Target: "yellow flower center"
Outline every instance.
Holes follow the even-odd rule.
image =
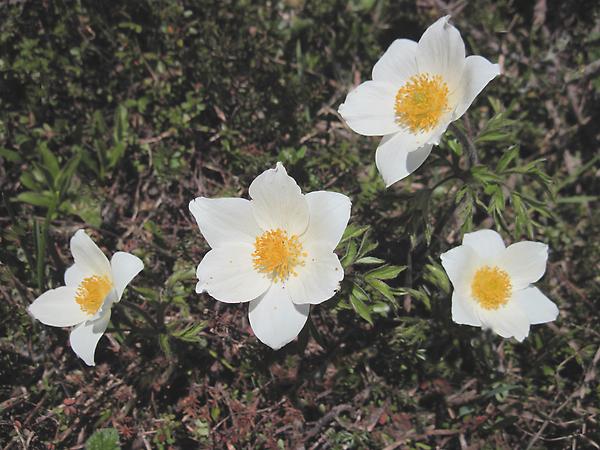
[[[509,275],[505,271],[496,267],[482,266],[474,275],[471,285],[472,295],[484,309],[497,309],[507,303],[512,291],[512,287]]]
[[[82,310],[89,315],[94,315],[100,307],[113,286],[112,282],[108,276],[98,276],[94,275],[94,276],[84,278],[78,287],[75,299]]]
[[[297,235],[288,236],[286,231],[279,229],[267,231],[260,236],[256,238],[254,245],[255,250],[252,254],[253,260],[253,265],[256,270],[271,277],[274,282],[282,281],[288,278],[290,274],[296,276],[295,267],[304,265],[304,258],[308,255],[304,251]]]
[[[449,90],[447,85],[439,75],[432,76],[427,73],[422,73],[413,76],[397,91],[395,102],[395,110],[397,123],[408,128],[413,133],[430,131],[437,126],[442,115],[449,110],[448,103],[448,96]]]

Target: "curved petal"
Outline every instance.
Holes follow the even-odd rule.
[[[297,305],[292,302],[288,294],[281,283],[273,285],[264,295],[250,302],[249,311],[249,318],[251,326],[256,336],[259,340],[273,349],[277,350],[293,340],[299,334],[307,320],[310,310],[310,305],[307,304]]]
[[[378,169],[384,180],[387,188],[396,182],[405,178],[421,166],[431,152],[432,144],[420,144],[417,139],[418,135],[414,135],[403,131],[392,135],[384,136],[381,141],[376,152],[376,164]]]
[[[444,253],[440,256],[442,265],[448,276],[455,290],[461,295],[469,295],[470,289],[469,285],[472,279],[473,273],[479,264],[480,258],[471,247],[465,245],[461,245],[450,250]]]
[[[466,233],[463,237],[463,245],[468,246],[477,253],[482,260],[487,261],[493,260],[504,252],[505,246],[501,236],[496,231],[488,229],[483,229],[470,233]]]
[[[241,242],[252,244],[256,237],[262,233],[254,217],[250,201],[242,198],[222,198],[212,199],[199,197],[189,202],[189,208],[197,223],[202,234],[210,246],[214,248],[222,244]]]
[[[417,42],[406,39],[396,39],[389,47],[373,68],[372,77],[373,81],[380,81],[389,82],[397,86],[401,86],[412,76],[418,73],[417,61],[416,58],[418,47]]]
[[[91,317],[84,312],[75,300],[77,289],[71,286],[65,286],[55,289],[49,290],[41,295],[28,307],[28,311],[32,314],[34,318],[47,325],[58,327],[62,327],[73,326],[89,319]]]
[[[111,268],[114,287],[116,289],[117,297],[116,301],[120,300],[125,288],[144,267],[144,265],[141,259],[134,255],[129,253],[120,251],[114,254],[111,259]]]
[[[94,366],[95,364],[94,356],[96,347],[99,341],[106,329],[110,320],[111,313],[110,308],[106,314],[94,321],[88,321],[81,324],[72,330],[70,337],[70,343],[73,350],[87,365]]]
[[[326,244],[322,245],[317,244],[306,249],[308,255],[305,261],[305,265],[296,269],[297,276],[290,276],[284,285],[292,301],[297,304],[318,304],[329,299],[335,295],[339,288],[340,283],[344,277],[344,271],[336,254],[329,249]]]
[[[469,298],[463,297],[461,296],[455,291],[452,296],[452,319],[455,323],[473,326],[481,326],[482,324],[478,317],[478,316],[473,307],[472,302]]]
[[[396,123],[395,106],[395,99],[399,86],[388,82],[376,81],[366,81],[348,93],[344,103],[339,106],[338,111],[348,126],[357,133],[367,136],[380,136],[395,133],[402,128]]]
[[[307,229],[309,218],[308,205],[306,200],[295,180],[288,175],[283,165],[279,161],[274,169],[268,169],[256,178],[249,187],[249,193],[252,198],[252,210],[257,223],[264,230],[270,230],[279,228],[290,234],[301,235]]]
[[[523,309],[515,301],[510,301],[505,305],[495,310],[481,308],[477,308],[478,316],[484,328],[490,328],[496,333],[505,338],[515,337],[521,343],[529,334],[530,323],[528,318]]]
[[[86,233],[83,229],[79,229],[75,234],[70,241],[71,250],[75,263],[78,267],[86,276],[91,275],[109,275],[111,272],[109,262],[105,255],[100,249]]]
[[[528,317],[531,324],[538,324],[550,322],[556,320],[559,312],[557,305],[547,297],[535,286],[515,292],[513,295],[513,300],[518,304]]]
[[[350,217],[351,205],[351,201],[347,196],[340,193],[325,191],[316,191],[306,194],[305,198],[308,204],[309,214],[309,222],[307,230],[301,237],[301,241],[310,245],[311,242],[319,241],[323,243],[328,250],[333,251],[341,239]]]
[[[463,71],[465,63],[465,47],[461,36],[458,30],[448,22],[451,16],[446,16],[439,19],[428,28],[424,33],[418,43],[417,61],[419,72],[436,75],[441,75],[448,84],[451,91],[455,89],[459,84]]]
[[[545,272],[548,255],[548,246],[544,243],[529,241],[523,241],[508,246],[501,254],[498,261],[498,265],[508,273],[510,277],[513,290],[520,290],[539,280]]]
[[[500,65],[492,63],[483,57],[477,55],[473,55],[466,58],[465,65],[458,92],[459,97],[457,100],[457,105],[454,114],[454,119],[457,119],[463,115],[478,95],[487,85],[491,80],[500,74]]]
[[[217,300],[228,303],[246,302],[255,299],[265,292],[271,284],[271,280],[254,269],[252,258],[253,247],[248,244],[227,244],[209,251],[199,264],[196,272],[198,280],[196,288],[197,293],[207,292]]]
[[[71,265],[65,272],[64,278],[65,280],[65,285],[75,287],[77,287],[81,282],[88,274],[80,268],[75,264]]]

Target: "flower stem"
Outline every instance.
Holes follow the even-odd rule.
[[[161,327],[157,323],[146,311],[137,305],[126,300],[121,300],[118,304],[136,312],[143,317],[146,322],[153,328],[158,331]]]
[[[477,150],[472,140],[468,134],[464,132],[461,128],[453,124],[452,127],[453,131],[466,150],[470,167],[479,164]],[[470,129],[470,123],[465,116],[465,123]]]

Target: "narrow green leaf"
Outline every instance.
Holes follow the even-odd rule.
[[[395,298],[393,293],[391,289],[387,284],[380,280],[371,278],[364,280],[372,287],[382,294],[384,297],[393,302],[395,302]]]
[[[357,245],[355,241],[351,241],[348,245],[346,252],[344,256],[341,261],[342,267],[346,268],[353,264],[354,261],[356,257],[358,249],[357,250]]]
[[[371,270],[365,276],[365,280],[369,279],[390,280],[396,278],[400,273],[406,269],[406,266],[387,265]]]
[[[45,167],[49,172],[51,174],[52,180],[55,180],[57,176],[60,169],[58,160],[51,150],[46,146],[48,145],[44,142],[38,146],[38,150],[42,157],[43,162]]]
[[[27,191],[19,194],[13,199],[20,202],[21,202],[30,204],[36,206],[44,207],[50,209],[55,200],[54,196],[50,192],[46,191],[40,193],[36,192]]]
[[[169,340],[169,335],[162,333],[158,335],[159,345],[159,346],[166,356],[171,356],[172,352]]]
[[[511,146],[503,155],[500,159],[495,170],[499,173],[503,172],[514,159],[518,156],[519,152],[519,146]]]
[[[369,229],[369,226],[363,226],[361,227],[357,225],[353,224],[351,224],[345,230],[341,240],[340,243],[341,244],[350,239],[355,238],[360,236],[364,233]]]
[[[356,295],[357,290],[353,290],[350,296],[350,302],[354,310],[366,321],[373,326],[373,322],[369,308],[360,297]]]
[[[199,334],[207,325],[207,321],[205,321],[194,324],[192,324],[180,330],[177,330],[172,333],[172,336],[182,341],[196,343],[200,343],[205,340]]]
[[[381,258],[371,257],[364,257],[359,259],[354,263],[358,264],[367,265],[372,265],[381,264],[385,263],[385,260],[379,259]]]
[[[0,147],[0,156],[11,162],[19,162],[22,160],[21,157],[18,152],[2,147]]]

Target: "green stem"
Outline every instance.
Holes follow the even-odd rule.
[[[457,126],[453,124],[452,129],[456,136],[461,142],[466,150],[470,168],[480,163],[479,162],[476,148],[473,142],[470,137]]]
[[[146,322],[154,329],[158,331],[162,328],[158,324],[146,311],[137,305],[129,302],[125,300],[121,300],[118,304],[136,312],[143,317]]]

